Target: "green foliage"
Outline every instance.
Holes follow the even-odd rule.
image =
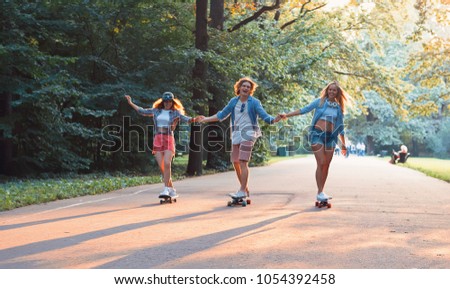
[[[59,179],[31,180],[27,180],[0,184],[0,211],[13,209],[19,207],[34,204],[44,203],[61,199],[71,198],[79,196],[99,194],[123,188],[152,183],[160,182],[160,176],[142,177],[115,176],[99,176],[87,175],[82,178],[76,179],[67,179],[63,178]]]
[[[284,2],[278,10],[266,13],[231,33],[226,30],[254,14],[259,7],[249,3],[237,5],[226,4],[224,30],[209,29],[209,51],[201,52],[194,49],[195,1],[154,1],[122,0],[111,1],[1,1],[0,11],[0,94],[13,95],[11,115],[0,118],[0,137],[13,139],[15,151],[10,173],[15,175],[49,172],[80,172],[134,170],[147,173],[151,164],[148,159],[149,150],[138,150],[152,142],[148,130],[136,132],[133,125],[145,127],[150,124],[150,119],[139,116],[124,102],[123,95],[128,93],[141,106],[148,107],[165,91],[171,91],[182,100],[188,115],[198,114],[191,108],[200,106],[207,107],[214,113],[223,107],[233,95],[233,83],[242,76],[251,76],[259,85],[254,97],[258,97],[271,115],[299,108],[311,101],[329,81],[336,80],[351,94],[355,104],[346,119],[351,138],[373,137],[378,147],[408,140],[435,154],[448,151],[445,140],[448,111],[448,39],[437,32],[431,40],[416,45],[412,40],[426,39],[432,20],[442,26],[447,17],[429,1],[375,1],[372,10],[354,1],[350,6],[339,10],[312,9],[320,5],[314,1],[307,4]],[[284,129],[290,137],[282,140],[275,136],[265,140],[255,150],[253,161],[257,164],[265,161],[271,145],[290,145],[294,137],[302,138],[310,119],[300,117],[290,120]],[[199,58],[209,64],[206,99],[191,100],[192,89],[196,85],[191,78],[194,61]],[[108,141],[116,142],[115,150],[107,151],[101,148]],[[416,11],[420,12],[416,31],[407,26],[416,18]],[[410,35],[409,41],[399,41],[401,35]],[[262,124],[263,132],[269,131],[269,125]],[[226,156],[216,163],[223,167]],[[133,144],[126,154],[124,145]],[[276,12],[280,13],[278,20],[274,18]],[[130,126],[124,118],[129,116]]]
[[[403,143],[413,148],[413,154],[431,154],[437,156],[436,151],[448,151],[448,146],[443,146],[437,136],[444,127],[442,124],[448,116],[448,89],[445,84],[448,67],[448,46],[442,33],[437,33],[433,36],[426,35],[433,30],[439,31],[445,23],[439,25],[440,10],[430,1],[387,1],[375,3],[372,10],[363,17],[370,22],[363,22],[371,25],[377,22],[378,30],[365,29],[358,33],[358,45],[368,52],[368,56],[372,61],[373,70],[379,70],[370,78],[371,86],[366,85],[361,81],[359,86],[366,100],[359,99],[356,104],[362,112],[354,111],[355,118],[351,118],[349,122],[350,138],[354,141],[369,141],[371,150],[377,151],[388,145],[394,148]],[[412,35],[407,41],[399,41],[399,35]],[[407,24],[416,20],[418,15],[417,28]]]
[[[134,162],[138,157],[134,152],[127,154],[118,153],[114,156],[100,149],[103,140],[102,129],[109,124],[123,126],[123,115],[132,114],[129,108],[117,111],[125,93],[134,96],[142,106],[147,107],[165,91],[170,90],[183,100],[188,111],[191,106],[185,90],[190,84],[186,77],[190,68],[191,54],[186,52],[185,48],[192,46],[192,35],[187,32],[192,22],[193,11],[182,7],[193,8],[192,4],[146,4],[141,1],[116,1],[108,3],[100,1],[62,3],[57,1],[32,3],[21,5],[14,1],[2,2],[2,42],[0,48],[1,77],[0,83],[4,91],[13,94],[13,114],[0,120],[5,136],[12,138],[17,148],[17,153],[13,160],[11,174],[29,174],[33,172],[88,171],[104,169],[115,170],[134,165],[136,169],[145,170],[149,163]],[[147,125],[144,119],[133,116],[138,124]]]
[[[431,151],[433,156],[443,158],[450,158],[450,120],[448,117],[443,120],[439,120],[419,119],[418,122],[422,121],[422,125],[426,123],[426,131],[425,144],[427,148]]]

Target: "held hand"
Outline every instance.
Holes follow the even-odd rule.
[[[197,122],[202,123],[205,118],[206,117],[202,115],[198,115],[200,116],[195,117],[194,122]]]
[[[283,113],[279,114],[282,119],[285,120],[288,118],[286,113]]]
[[[343,145],[341,149],[341,152],[343,156],[346,156],[347,154],[347,149],[345,145]]]
[[[276,123],[280,121],[281,119],[280,115],[277,115],[274,119],[273,123]]]
[[[132,103],[131,96],[127,95],[125,95],[125,97],[127,100],[130,105]]]
[[[278,117],[276,117],[274,122],[280,122],[278,121],[283,120],[287,119],[286,114],[282,113],[281,113],[276,116]]]

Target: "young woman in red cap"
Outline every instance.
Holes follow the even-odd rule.
[[[196,118],[185,116],[184,108],[180,100],[174,97],[173,93],[169,92],[165,92],[160,99],[154,102],[152,108],[146,109],[140,107],[133,103],[129,95],[124,95],[130,106],[143,116],[152,116],[154,121],[154,127],[153,131],[154,135],[153,144],[153,153],[163,176],[164,184],[164,188],[160,195],[161,196],[177,197],[176,191],[173,186],[171,175],[171,165],[175,152],[175,140],[173,131],[180,120],[189,123],[195,121]]]

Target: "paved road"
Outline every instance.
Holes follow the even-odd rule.
[[[159,205],[157,197],[161,184],[129,188],[102,195],[83,197],[27,207],[0,213],[0,268],[233,268],[450,268],[450,184],[426,176],[419,172],[393,165],[375,158],[335,157],[332,163],[326,192],[333,195],[333,209],[318,209],[314,207],[315,189],[314,171],[315,163],[313,157],[283,161],[266,167],[251,169],[252,204],[247,207],[227,207],[227,193],[235,191],[237,184],[234,172],[192,178],[176,182],[176,186],[181,195],[177,204]]]

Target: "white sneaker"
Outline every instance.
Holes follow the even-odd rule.
[[[169,196],[172,197],[176,197],[177,195],[176,191],[173,187],[169,187],[168,189],[169,193]]]
[[[164,189],[160,194],[159,196],[169,196],[169,191],[168,187],[164,187]]]
[[[236,198],[236,194],[238,193],[229,193],[228,195],[233,198]]]
[[[324,202],[330,199],[332,199],[332,197],[325,194],[325,193],[322,192],[318,194],[317,197],[317,201]]]
[[[238,191],[237,193],[233,194],[233,197],[236,198],[243,198],[243,199],[247,197],[247,194],[246,193],[242,191]]]

